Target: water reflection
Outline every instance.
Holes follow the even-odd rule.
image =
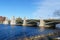
[[[40,32],[43,32],[45,29],[46,28],[40,28]]]

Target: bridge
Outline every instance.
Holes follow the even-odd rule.
[[[53,28],[56,28],[56,24],[59,24],[60,23],[60,19],[47,19],[49,20],[45,20],[46,25],[48,25]]]
[[[44,19],[46,27],[48,27],[55,28],[57,23],[58,25],[60,23],[60,19]],[[40,22],[40,20],[27,20],[27,22],[32,22],[30,21],[34,22],[32,21],[36,22]]]
[[[60,23],[60,19],[44,19],[45,23],[45,27],[50,28],[55,28],[57,23],[58,25]],[[37,19],[28,19],[26,20],[27,26],[33,26],[31,25],[36,26],[38,22],[39,23],[40,23],[40,19],[36,20]]]

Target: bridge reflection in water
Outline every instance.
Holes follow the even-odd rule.
[[[55,37],[54,32],[56,35],[56,31],[55,31],[51,29],[45,29],[45,30],[41,32],[40,29],[41,28],[33,27],[29,27],[17,26],[13,26],[0,24],[0,40],[33,40],[34,38],[34,40],[38,39],[39,40],[40,38],[47,39],[49,35],[49,37],[50,39],[52,35],[53,36]]]

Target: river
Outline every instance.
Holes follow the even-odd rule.
[[[31,37],[33,36],[46,34],[53,32],[54,30],[49,29],[45,29],[45,30],[41,32],[39,27],[32,27],[20,26],[14,26],[8,25],[0,24],[0,40],[17,40],[17,38],[18,38]]]

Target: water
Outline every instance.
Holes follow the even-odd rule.
[[[47,29],[42,32],[41,33],[40,28],[34,27],[29,27],[17,26],[13,26],[0,24],[0,40],[17,40],[18,38],[31,37],[33,36],[46,34],[53,32],[53,30]]]
[[[60,23],[58,24],[56,24],[56,29],[60,29]]]

